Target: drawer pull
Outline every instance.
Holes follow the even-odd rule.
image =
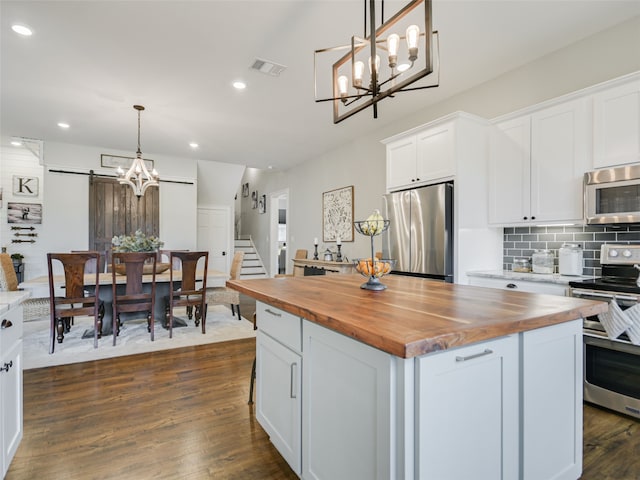
[[[516,284],[512,283],[508,283],[505,288],[514,289],[518,288]]]
[[[482,352],[466,356],[456,356],[456,362],[462,362],[470,360],[484,356],[492,354],[494,352],[490,349],[486,349]]]
[[[1,324],[1,328],[4,329],[12,327],[13,325],[11,321],[7,319],[3,319]]]
[[[0,367],[0,372],[4,371],[8,372],[11,367],[13,366],[13,362],[11,361],[7,362],[9,363],[4,363],[4,367]]]
[[[290,381],[290,398],[294,399],[297,398],[297,384],[296,379],[297,363],[292,363],[290,367],[290,372],[291,376]]]
[[[268,308],[264,311],[278,317],[281,317],[282,315],[281,313],[275,312]]]

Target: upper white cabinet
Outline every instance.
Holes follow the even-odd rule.
[[[580,98],[496,124],[491,134],[489,164],[489,222],[494,225],[518,225],[536,223],[583,223],[583,173],[592,168],[589,140],[588,98]]]
[[[594,150],[594,165],[595,169],[640,162],[640,79],[636,79],[630,81],[594,94],[593,98],[594,120],[593,144]]]
[[[451,177],[455,173],[454,125],[454,121],[446,121],[392,141],[387,144],[387,189],[392,190],[420,185]]]

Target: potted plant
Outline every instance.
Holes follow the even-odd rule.
[[[11,253],[11,258],[14,265],[19,265],[21,264],[24,257],[25,256],[19,253],[13,253],[12,255]]]
[[[165,244],[157,237],[152,235],[148,236],[140,230],[136,230],[135,234],[115,236],[112,239],[112,248],[113,252],[156,252]],[[170,264],[156,263],[156,273],[161,273],[169,268]],[[115,269],[117,274],[125,274],[125,270],[124,265],[116,265]],[[153,266],[144,264],[143,273],[152,273]]]

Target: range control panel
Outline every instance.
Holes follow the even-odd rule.
[[[603,244],[601,247],[601,255],[600,262],[601,264],[622,265],[627,265],[640,264],[640,245],[610,244]]]

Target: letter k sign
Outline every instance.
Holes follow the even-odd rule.
[[[13,195],[32,196],[38,196],[39,192],[38,187],[38,177],[30,177],[14,175],[13,178]]]

